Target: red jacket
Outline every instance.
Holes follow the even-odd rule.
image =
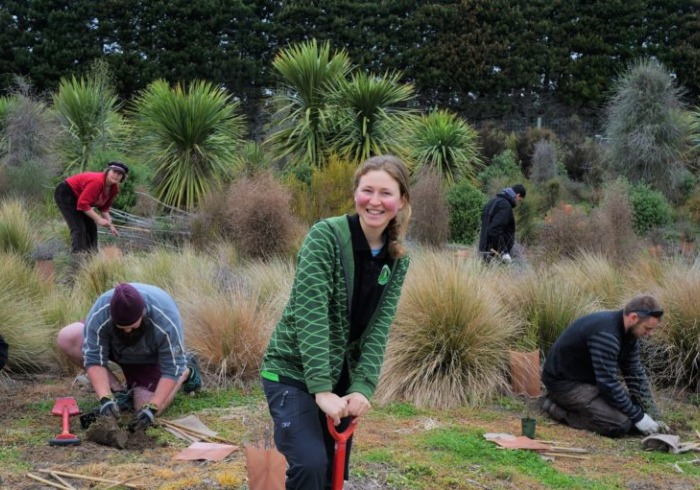
[[[77,210],[85,212],[95,207],[102,212],[107,212],[119,191],[118,185],[112,185],[108,196],[105,190],[106,173],[102,172],[84,172],[67,178],[66,181],[77,197]]]

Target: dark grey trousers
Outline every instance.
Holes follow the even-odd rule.
[[[316,404],[313,396],[296,387],[263,379],[263,387],[267,399],[269,410],[274,422],[274,440],[277,448],[285,457],[288,464],[286,484],[286,490],[322,490],[331,488],[335,443],[326,426],[326,416]],[[348,476],[348,465],[352,444],[351,436],[346,445],[345,480]],[[349,424],[351,418],[344,418],[338,428],[341,433]]]
[[[589,430],[610,437],[618,437],[630,432],[633,426],[631,419],[615,408],[611,406],[604,400],[596,386],[585,384],[579,384],[569,391],[563,392],[549,392],[548,397],[559,406],[561,410],[550,410],[549,414],[555,419],[577,429]]]

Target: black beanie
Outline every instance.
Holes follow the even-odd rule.
[[[526,194],[526,188],[521,184],[516,184],[512,186],[513,191],[517,194],[518,194],[523,198],[525,198]]]
[[[121,283],[115,287],[110,302],[110,312],[112,320],[117,326],[128,326],[133,324],[142,317],[145,307],[145,303],[141,295],[132,285],[125,283]]]

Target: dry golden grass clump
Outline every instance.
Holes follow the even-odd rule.
[[[506,386],[505,369],[507,362],[507,352],[519,330],[517,321],[503,308],[492,284],[484,280],[486,268],[479,259],[465,261],[435,252],[423,252],[414,257],[403,291],[400,306],[392,332],[376,397],[380,403],[398,399],[408,401],[420,407],[447,408],[481,403]]]
[[[34,246],[30,216],[21,201],[14,199],[5,199],[0,204],[0,252],[12,252],[26,259],[30,257],[33,250]]]
[[[102,294],[108,290],[114,287],[121,282],[129,281],[132,279],[127,278],[124,272],[124,258],[121,256],[113,256],[102,251],[93,255],[85,255],[81,258],[79,267],[75,273],[73,290],[79,297],[86,298],[93,302]]]
[[[606,257],[600,254],[584,252],[575,258],[562,260],[552,265],[552,280],[573,283],[579,291],[578,295],[589,296],[596,299],[601,307],[609,309],[619,308],[622,301],[627,295],[624,289],[624,275],[622,270]]]
[[[565,328],[575,319],[583,315],[601,309],[595,292],[582,290],[576,276],[560,275],[555,269],[538,268],[523,276],[515,277],[504,283],[502,301],[511,314],[525,322],[526,328],[523,347],[530,348],[532,341],[546,355],[554,342]]]
[[[660,300],[666,313],[659,334],[652,337],[655,348],[651,351],[656,354],[654,364],[657,377],[663,382],[690,389],[697,392],[700,387],[700,301],[700,263],[697,259],[690,267],[675,266],[668,274],[668,279],[665,286],[660,293]]]
[[[11,373],[21,373],[44,372],[51,367],[53,356],[51,350],[52,328],[45,323],[42,315],[44,296],[49,291],[34,269],[16,254],[0,253],[0,312],[0,333],[8,344],[10,349],[8,362],[4,369]]]
[[[204,297],[194,288],[182,293],[179,298],[179,305],[185,327],[186,345],[202,359],[202,368],[215,374],[220,385],[224,385],[228,382],[237,382],[250,380],[258,376],[260,364],[273,327],[278,317],[278,310],[259,301],[259,294],[257,288],[251,290],[241,287],[227,290],[220,290]]]

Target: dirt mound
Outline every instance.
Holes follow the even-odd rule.
[[[157,445],[156,439],[148,435],[145,431],[139,430],[132,432],[125,429],[126,425],[123,416],[119,421],[110,415],[105,417],[99,417],[91,424],[86,433],[86,439],[99,444],[120,449],[139,450],[152,448]]]

